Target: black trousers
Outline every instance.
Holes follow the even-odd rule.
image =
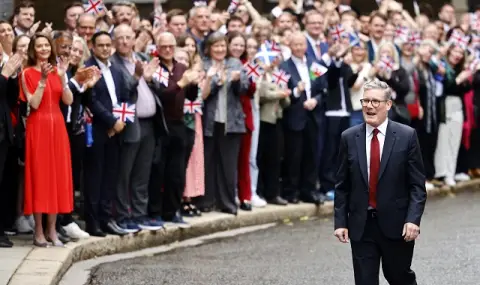
[[[86,148],[84,165],[85,169],[84,197],[85,199],[85,220],[88,231],[92,227],[98,227],[103,224],[107,223],[113,218],[112,211],[113,207],[112,205],[116,192],[118,169],[120,150],[120,138],[118,134],[110,138],[106,139],[106,141],[94,142],[91,147]]]
[[[433,130],[429,133],[427,133],[425,126],[423,121],[417,120],[412,120],[411,125],[414,129],[416,129],[419,142],[421,149],[425,172],[427,180],[431,180],[435,177],[434,156],[435,152],[437,143],[438,133],[437,135],[438,128]]]
[[[162,140],[161,145],[161,157],[159,163],[153,163],[150,179],[149,190],[149,214],[154,217],[159,216],[166,220],[171,220],[180,208],[185,186],[186,172],[187,140],[186,128],[183,122],[176,122],[174,123],[169,123],[169,135]]]
[[[336,173],[338,166],[338,151],[342,132],[349,128],[350,122],[350,117],[326,117],[326,137],[321,165],[321,171],[322,173],[320,182],[321,186],[321,190],[325,193],[335,188]]]
[[[281,137],[282,127],[280,123],[274,124],[264,122],[260,122],[260,130],[257,158],[257,164],[259,169],[258,184],[258,194],[262,196],[267,200],[272,199],[280,195],[280,185],[281,163]]]
[[[315,196],[318,169],[316,160],[318,143],[318,128],[312,116],[311,118],[310,116],[305,127],[302,131],[294,131],[285,129],[285,158],[284,160],[286,172],[283,181],[283,191],[282,196],[287,199],[298,198],[303,196],[307,197]]]
[[[0,192],[1,197],[0,202],[0,236],[3,236],[5,228],[11,227],[11,222],[12,210],[10,205],[17,205],[16,201],[11,199],[12,189],[1,187]],[[3,183],[5,165],[6,165],[7,158],[9,147],[8,143],[4,139],[0,144],[0,185],[4,186],[7,183]]]
[[[237,212],[237,207],[235,201],[235,191],[238,169],[238,160],[242,134],[225,134],[225,124],[219,123],[215,123],[213,136],[204,138],[205,172],[205,195],[195,200],[199,208],[215,208],[232,212]]]
[[[351,244],[355,282],[356,285],[379,285],[379,279],[380,259],[382,262],[383,273],[390,285],[417,285],[415,273],[411,270],[411,266],[415,242],[406,242],[402,239],[398,240],[392,240],[385,237],[380,229],[376,218],[368,217],[363,236],[360,241],[355,241],[351,240]]]

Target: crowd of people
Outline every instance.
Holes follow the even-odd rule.
[[[361,13],[347,1],[305,1],[281,0],[269,14],[261,15],[248,0],[232,1],[226,12],[216,8],[216,0],[195,1],[190,11],[153,9],[151,15],[140,15],[135,5],[129,2],[116,2],[110,9],[74,2],[65,7],[65,28],[61,30],[49,23],[36,22],[34,3],[21,1],[9,21],[0,21],[1,64],[0,97],[0,247],[12,247],[7,236],[13,234],[33,234],[33,243],[40,247],[57,246],[91,236],[124,235],[142,230],[161,230],[166,222],[189,227],[182,217],[194,217],[213,210],[233,215],[271,204],[283,206],[304,202],[318,204],[334,200],[340,136],[348,127],[363,123],[362,108],[381,105],[380,101],[361,101],[364,84],[376,78],[387,83],[393,89],[393,105],[389,112],[390,119],[413,127],[418,134],[427,179],[425,188],[448,185],[480,176],[480,130],[479,123],[480,91],[480,7],[456,20],[454,6],[444,4],[435,18],[420,11],[413,16],[394,0],[380,0],[378,10]],[[84,230],[77,225],[76,218],[85,220]]]

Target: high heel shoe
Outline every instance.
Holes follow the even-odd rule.
[[[202,216],[202,212],[194,205],[193,204],[189,204],[189,206],[194,215],[194,216],[198,216],[198,217]]]
[[[34,246],[44,248],[50,247],[49,246],[48,242],[41,243],[37,241],[35,237],[34,236],[33,242]]]
[[[47,236],[46,240],[51,243],[53,243],[51,244],[55,247],[65,247],[65,246],[57,237],[57,240],[53,241],[48,237]]]

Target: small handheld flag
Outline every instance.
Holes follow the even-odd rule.
[[[316,62],[313,62],[310,68],[310,78],[313,80],[323,75],[328,72],[328,68]]]
[[[465,50],[467,49],[470,38],[469,36],[466,36],[457,30],[454,30],[451,35],[448,42],[452,45],[456,45],[460,47]]]
[[[102,0],[89,0],[86,2],[88,3],[84,5],[85,13],[91,14],[94,15],[98,15],[103,12],[104,12],[105,8],[105,6]]]
[[[166,87],[168,87],[169,76],[169,72],[163,68],[161,67],[160,66],[154,74],[153,77],[154,81],[155,80]]]
[[[119,119],[124,122],[129,122],[133,123],[135,118],[135,113],[136,105],[123,102],[113,108],[113,115],[118,119]]]
[[[247,75],[251,82],[255,82],[264,74],[264,70],[262,68],[258,63],[252,62],[248,62],[244,64],[244,69]]]
[[[341,38],[348,37],[348,34],[341,24],[339,24],[329,28],[329,33],[331,36],[333,41],[337,41],[341,39]]]
[[[278,70],[272,73],[272,82],[276,84],[281,88],[287,88],[288,86],[288,82],[291,76],[288,74],[283,70]]]
[[[257,59],[261,61],[266,65],[270,65],[277,59],[281,56],[281,49],[279,44],[275,42],[271,42],[267,41],[261,45],[258,52],[255,56],[255,59]]]
[[[380,58],[379,65],[380,70],[384,71],[388,73],[392,72],[394,68],[394,59],[389,56],[383,56]]]
[[[92,122],[92,118],[87,114],[85,114],[85,131],[86,145],[87,147],[91,147],[93,144],[93,133]]]
[[[197,113],[202,114],[202,100],[200,97],[193,101],[186,99],[185,98],[184,107],[183,109],[185,114],[192,114]]]
[[[231,14],[235,13],[239,5],[240,0],[231,0],[231,1],[228,7],[227,11]]]

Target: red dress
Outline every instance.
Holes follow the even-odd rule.
[[[38,109],[30,108],[30,113],[27,118],[26,126],[25,159],[25,179],[24,212],[26,216],[34,213],[44,213],[48,214],[69,213],[73,211],[73,188],[70,149],[69,141],[63,115],[60,108],[60,102],[63,90],[61,80],[56,71],[48,75],[42,99]],[[28,68],[23,71],[26,87],[29,93],[33,95],[41,78],[41,72],[33,68]],[[20,82],[20,100],[27,101],[22,89],[22,85]]]

